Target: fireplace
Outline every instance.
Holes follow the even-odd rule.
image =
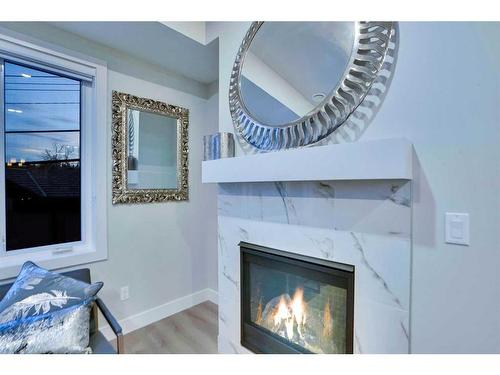
[[[240,242],[241,274],[241,345],[257,353],[323,353],[332,354],[353,352],[354,288],[354,266],[347,265],[304,256],[243,242]]]

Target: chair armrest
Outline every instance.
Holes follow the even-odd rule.
[[[95,302],[97,306],[102,313],[106,321],[107,321],[117,338],[117,353],[120,354],[124,353],[124,346],[122,328],[118,322],[111,313],[107,307],[104,303],[100,298],[96,298]]]

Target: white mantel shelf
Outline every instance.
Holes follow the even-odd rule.
[[[361,142],[357,142],[304,148],[206,161],[202,162],[202,183],[231,183],[254,182],[301,181],[354,180],[369,180],[392,179],[413,180],[413,146],[408,140],[397,138]]]

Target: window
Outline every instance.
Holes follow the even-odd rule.
[[[0,34],[0,175],[0,199],[0,233],[3,245],[0,251],[0,280],[14,276],[22,262],[31,260],[50,268],[58,268],[105,259],[107,255],[106,234],[106,68],[102,63],[85,61],[38,44],[33,44]]]
[[[5,189],[6,251],[19,249],[81,241],[80,119],[80,81],[68,78],[52,73],[4,61],[5,153]]]

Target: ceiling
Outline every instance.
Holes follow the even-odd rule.
[[[212,83],[218,79],[218,44],[217,40],[205,45],[159,22],[51,22],[52,25],[59,28],[95,42],[125,53],[204,84]]]

